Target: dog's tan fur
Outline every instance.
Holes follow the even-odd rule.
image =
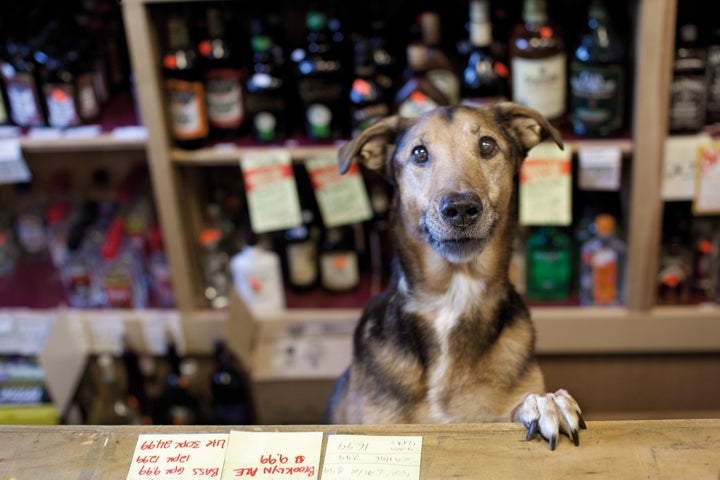
[[[542,374],[534,358],[535,332],[527,309],[508,280],[508,269],[515,231],[515,176],[528,150],[549,135],[562,147],[558,132],[535,111],[511,102],[485,108],[455,107],[439,109],[414,120],[391,116],[373,125],[341,149],[339,157],[341,171],[347,171],[353,160],[385,173],[394,186],[393,221],[397,256],[392,283],[383,295],[370,301],[355,332],[353,362],[339,382],[330,404],[328,420],[335,423],[394,423],[475,422],[519,420],[535,428],[518,413],[529,394],[541,394],[545,389]],[[473,221],[447,219],[457,211],[445,209],[452,195],[473,195]],[[497,144],[491,155],[479,147]],[[418,146],[424,148],[428,157],[414,155]]]

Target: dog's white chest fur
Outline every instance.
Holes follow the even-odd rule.
[[[422,304],[414,304],[412,309],[425,318],[432,319],[432,325],[435,332],[439,348],[436,362],[431,365],[428,374],[428,402],[433,417],[432,421],[446,423],[452,421],[442,409],[439,398],[444,389],[450,367],[451,355],[450,337],[453,330],[462,319],[478,309],[478,305],[487,293],[487,283],[463,273],[455,273],[448,284],[448,288],[442,293],[424,297]]]

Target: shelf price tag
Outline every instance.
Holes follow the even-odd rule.
[[[571,206],[572,180],[571,176],[572,170],[571,158],[572,153],[568,147],[562,150],[554,144],[546,143],[541,143],[531,150],[521,166],[520,175],[519,198],[519,220],[522,225],[555,225],[566,226],[571,224],[572,220]]]
[[[419,478],[421,459],[422,436],[384,436],[362,435],[338,435],[329,435],[324,459],[322,480],[375,479],[401,478],[410,480]]]
[[[288,152],[280,150],[274,150],[266,152],[252,153],[245,154],[240,162],[246,192],[252,231],[256,233],[262,233],[285,229],[300,225],[302,221],[299,199],[290,156]]]
[[[712,138],[706,134],[694,135],[671,136],[666,139],[665,143],[663,163],[662,198],[667,201],[685,201],[692,200],[694,196],[697,168],[698,149],[705,145],[712,145]]]
[[[305,165],[311,180],[324,224],[328,227],[332,227],[361,222],[372,218],[372,211],[366,189],[358,166],[353,163],[349,171],[342,176],[339,171],[336,156],[319,156],[306,159]]]
[[[178,480],[206,478],[220,478],[228,442],[228,433],[202,433],[198,434],[140,434],[138,439],[126,480],[151,479]]]
[[[259,480],[290,478],[317,479],[321,452],[323,432],[253,432],[231,431],[222,477],[223,480],[227,480],[242,477],[251,477]]]
[[[0,140],[0,184],[4,184],[26,182],[31,180],[32,175],[23,157],[20,141],[16,138],[12,139],[4,139]]]
[[[720,168],[720,141],[710,145],[703,145],[698,148],[697,165],[697,171],[693,205],[693,210],[696,215],[716,215],[720,213]]]
[[[621,150],[615,147],[591,147],[578,149],[579,170],[578,175],[578,186],[581,190],[594,191],[617,191],[620,189],[621,175],[621,161],[622,157]]]

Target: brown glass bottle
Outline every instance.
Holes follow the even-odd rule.
[[[548,119],[558,121],[563,118],[566,112],[567,82],[566,66],[567,60],[564,41],[557,28],[548,18],[546,0],[525,0],[523,5],[522,22],[516,26],[511,37],[510,48],[512,79],[512,94],[513,100],[537,110]]]

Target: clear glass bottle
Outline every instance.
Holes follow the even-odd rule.
[[[566,113],[567,88],[566,71],[567,58],[564,41],[556,25],[550,21],[545,0],[525,0],[523,4],[522,22],[514,28],[510,43],[512,97],[514,101],[535,109],[549,120],[560,121]]]
[[[487,0],[471,0],[470,5],[470,50],[467,62],[463,72],[461,84],[461,98],[463,103],[479,106],[486,105],[509,99],[510,95],[508,82],[509,70],[506,65],[495,57],[492,48],[493,39],[491,19]]]
[[[624,303],[624,272],[626,253],[626,247],[624,242],[615,235],[615,218],[608,214],[600,214],[595,217],[594,224],[594,235],[581,245],[580,276],[580,288],[579,295],[581,305],[620,305]]]
[[[545,301],[563,301],[568,299],[572,280],[572,249],[570,237],[563,231],[557,227],[549,226],[541,226],[532,231],[527,240],[526,250],[527,256],[527,282],[526,295],[530,300]]]
[[[622,129],[624,120],[625,86],[625,44],[611,21],[604,0],[593,0],[588,10],[588,22],[574,53],[570,66],[570,114],[574,133],[579,136],[604,137],[615,134]]]
[[[228,306],[229,302],[229,292],[230,278],[229,263],[230,259],[227,253],[221,249],[221,245],[223,238],[221,230],[217,228],[209,228],[202,231],[199,240],[201,251],[200,260],[204,283],[204,295],[212,308],[224,308]]]

